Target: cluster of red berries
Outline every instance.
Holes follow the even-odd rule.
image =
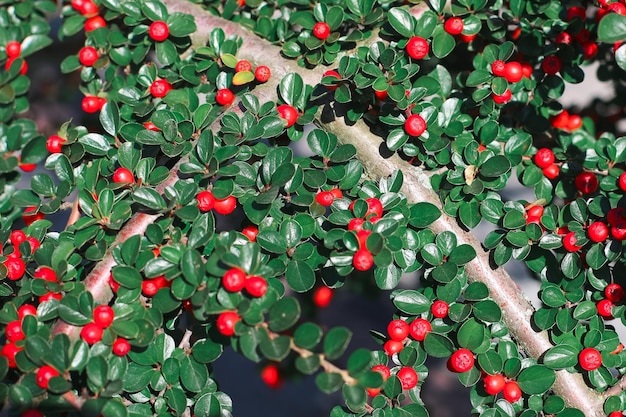
[[[264,65],[261,65],[254,69],[254,77],[257,82],[264,83],[268,81],[271,76],[271,71],[269,67]],[[253,67],[251,63],[247,60],[243,59],[244,60],[240,60],[236,63],[235,70],[236,73],[243,72],[253,72]]]
[[[231,268],[224,273],[221,280],[223,286],[226,291],[233,293],[239,292],[245,289],[246,292],[251,296],[257,298],[264,296],[267,292],[268,286],[267,280],[263,276],[253,275],[249,276],[242,270],[238,268]]]
[[[559,114],[555,115],[550,118],[550,124],[555,128],[563,130],[568,132],[572,132],[581,128],[583,124],[583,121],[580,115],[571,114],[566,110],[562,110]]]
[[[235,210],[237,202],[236,198],[232,195],[227,197],[223,199],[216,199],[211,191],[205,190],[198,193],[196,197],[198,209],[202,212],[206,212],[213,210],[222,215],[227,215],[231,213]]]
[[[92,0],[71,0],[71,4],[72,8],[81,14],[86,18],[84,25],[84,31],[89,32],[95,30],[99,28],[106,27],[106,21],[99,14],[99,8],[97,4]]]
[[[383,216],[383,206],[379,199],[374,197],[370,197],[365,200],[368,206],[367,210],[364,217],[358,217],[350,220],[347,226],[348,230],[356,232],[359,245],[359,249],[353,254],[353,264],[354,268],[360,271],[367,271],[373,266],[374,260],[371,252],[367,249],[366,242],[368,237],[371,233],[371,230],[365,229],[363,227],[366,222],[375,223]],[[354,201],[349,206],[350,210],[354,211],[354,206],[355,202]]]
[[[95,307],[93,313],[93,321],[83,326],[80,333],[81,338],[90,345],[93,345],[101,340],[105,329],[111,325],[115,317],[113,309],[107,305],[100,305]]]
[[[501,60],[496,60],[491,65],[491,71],[494,76],[505,78],[509,83],[516,83],[520,81],[525,77],[530,77],[532,73],[532,67],[528,64],[515,61],[505,62]]]
[[[615,305],[622,302],[624,297],[624,291],[623,287],[619,284],[615,283],[611,283],[606,286],[604,290],[604,298],[597,303],[596,306],[598,314],[606,319],[612,319],[613,317],[612,310]]]
[[[419,378],[417,373],[412,367],[404,366],[397,370],[396,375],[400,381],[403,390],[409,390],[417,386]],[[372,371],[381,373],[384,382],[391,376],[391,370],[385,364],[379,364],[372,367]],[[382,388],[366,388],[367,392],[371,397],[375,396],[379,394]]]
[[[161,288],[167,288],[171,287],[172,282],[166,279],[164,275],[161,275],[156,277],[148,279],[144,279],[142,282],[142,294],[148,297],[154,297]]]
[[[36,316],[37,312],[35,307],[29,304],[23,304],[18,310],[18,320],[11,321],[6,325],[5,332],[5,337],[7,342],[0,351],[0,356],[3,356],[7,359],[9,368],[16,368],[16,364],[15,357],[19,351],[23,350],[23,343],[17,343],[25,339],[25,335],[22,328],[22,322],[27,315],[31,315]]]
[[[583,26],[571,25],[567,28],[578,28],[578,31],[574,33],[568,32],[562,32],[556,35],[555,40],[556,44],[564,44],[573,45],[575,41],[582,50],[584,59],[588,60],[594,57],[598,51],[598,45],[591,39],[591,32]],[[581,20],[583,23],[586,22],[586,11],[583,7],[577,6],[573,6],[567,9],[566,21],[570,22],[577,18]],[[601,8],[598,12],[599,17],[601,14]]]
[[[560,167],[555,162],[556,159],[554,153],[551,149],[547,148],[541,148],[536,153],[533,158],[535,165],[541,169],[544,176],[550,179],[555,179],[559,176],[560,172]]]
[[[342,191],[338,188],[334,188],[328,191],[319,191],[316,195],[315,199],[317,203],[325,207],[331,206],[335,199],[339,199],[343,197]]]
[[[9,239],[13,248],[13,251],[7,255],[7,259],[3,263],[7,271],[7,279],[14,281],[20,280],[24,276],[26,269],[26,265],[24,260],[20,251],[20,245],[24,242],[29,242],[32,254],[40,246],[40,242],[36,238],[26,235],[24,231],[20,230],[16,230],[11,232]]]
[[[5,64],[5,70],[9,70],[14,61],[20,57],[22,51],[21,48],[21,43],[17,41],[9,41],[4,48],[8,58]],[[20,74],[24,75],[27,71],[28,67],[25,60],[24,60],[20,69]]]
[[[507,378],[500,374],[488,374],[483,376],[483,383],[485,391],[488,395],[496,395],[502,392],[504,399],[510,403],[515,403],[521,398],[522,392],[517,382]]]
[[[418,317],[410,323],[402,319],[396,319],[391,321],[387,327],[387,333],[389,338],[384,344],[383,349],[387,355],[391,356],[396,353],[400,352],[404,347],[405,343],[409,337],[414,340],[419,341],[423,341],[428,333],[432,330],[432,325],[428,320]]]

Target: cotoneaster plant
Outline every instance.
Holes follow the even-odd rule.
[[[60,4],[45,1],[6,3],[0,42],[0,398],[5,416],[238,416],[238,401],[232,401],[214,370],[227,349],[257,364],[257,379],[276,391],[305,375],[324,393],[339,393],[327,411],[332,417],[439,415],[423,398],[434,372],[445,372],[468,390],[467,411],[474,416],[616,417],[626,410],[623,378],[626,358],[616,323],[625,322],[623,241],[626,237],[626,144],[621,84],[626,66],[626,8],[621,2],[319,2],[74,0]],[[33,109],[53,107],[33,104],[40,62],[54,60],[75,84],[59,87],[65,97],[79,97],[71,120],[45,124]],[[370,328],[368,348],[350,343],[355,329],[347,314],[336,313],[351,297],[388,302],[392,309],[381,328]],[[591,67],[615,94],[577,107],[561,97],[591,75]],[[513,259],[524,263],[537,282],[539,303],[533,307],[503,267]],[[238,379],[257,410],[247,378]],[[431,357],[447,362],[447,370],[438,370]],[[528,192],[505,193],[514,182]],[[328,313],[341,322],[333,327],[324,321]],[[472,233],[481,224],[490,226],[488,234]],[[270,414],[277,415],[282,402],[276,400]]]

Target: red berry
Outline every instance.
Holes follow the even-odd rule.
[[[561,70],[562,64],[560,58],[554,55],[551,55],[544,58],[541,65],[542,70],[548,75],[553,75],[557,73]]]
[[[391,375],[391,372],[388,366],[381,364],[379,364],[372,367],[372,371],[381,373],[382,377],[383,375],[383,380],[387,380]]]
[[[418,136],[422,135],[425,131],[427,127],[426,122],[419,114],[411,114],[406,120],[404,124],[404,129],[407,134],[411,136]]]
[[[447,317],[449,309],[449,304],[442,300],[437,300],[435,301],[434,301],[431,307],[431,311],[434,317],[439,318],[443,318]]]
[[[131,348],[130,344],[126,339],[118,337],[113,343],[112,346],[112,351],[115,355],[120,356],[124,356],[128,354],[130,352]]]
[[[383,213],[383,207],[381,202],[378,198],[372,197],[366,199],[366,201],[368,205],[368,209],[366,213],[365,217],[369,216],[370,214],[374,214],[379,217],[382,217]]]
[[[614,304],[611,300],[607,299],[602,299],[596,304],[596,308],[598,313],[598,315],[607,319],[611,319],[613,318],[612,311],[613,306],[614,308]]]
[[[451,17],[446,20],[444,24],[444,30],[451,35],[460,35],[464,28],[464,24],[463,20],[459,17]]]
[[[328,191],[321,191],[317,193],[315,198],[317,203],[323,206],[329,206],[333,203],[335,198],[332,192]]]
[[[14,343],[8,343],[1,347],[3,348],[0,351],[0,356],[7,358],[9,368],[16,368],[17,366],[15,359],[17,353],[23,349],[19,347]]]
[[[586,17],[586,11],[583,7],[577,6],[572,6],[567,9],[567,21],[570,21],[577,17],[583,21],[585,21]]]
[[[313,303],[319,308],[323,308],[327,307],[330,303],[332,299],[334,294],[332,289],[325,286],[320,286],[314,291],[313,296]]]
[[[622,227],[626,226],[625,221],[626,223],[626,210],[622,207],[617,207],[609,210],[607,214],[607,222],[612,226],[618,226]]]
[[[78,11],[86,17],[90,17],[94,16],[98,14],[99,10],[98,6],[91,0],[85,0],[79,3],[82,3],[78,9]]]
[[[251,72],[252,70],[252,66],[250,62],[246,60],[239,60],[236,65],[235,67],[235,71],[238,72],[242,72],[247,71]]]
[[[340,188],[334,188],[330,190],[331,194],[333,195],[335,199],[339,199],[343,198],[343,194]]]
[[[404,341],[408,337],[409,333],[409,326],[407,322],[401,319],[395,319],[390,322],[387,327],[387,331],[389,336],[392,340],[400,341]]]
[[[416,371],[411,367],[405,366],[400,369],[397,373],[397,377],[400,379],[403,390],[409,390],[413,388],[417,385],[418,381],[418,376]]]
[[[582,118],[578,115],[571,115],[568,119],[567,126],[566,124],[566,129],[570,131],[574,131],[582,127],[583,123],[583,122]]]
[[[379,91],[378,90],[374,90],[374,93],[377,99],[381,101],[385,101],[388,96],[388,92],[387,90],[383,90]]]
[[[80,335],[83,340],[90,345],[94,344],[102,340],[103,333],[103,329],[95,323],[87,323],[81,330]]]
[[[225,336],[233,336],[235,332],[235,327],[236,323],[240,320],[240,316],[236,312],[232,311],[225,311],[218,315],[216,323],[216,327],[219,333]]]
[[[356,251],[353,257],[353,265],[356,270],[363,271],[367,271],[373,266],[374,262],[372,254],[368,250],[363,248]]]
[[[454,372],[461,373],[469,371],[474,365],[474,357],[472,352],[468,349],[464,348],[460,348],[451,355],[448,362],[450,370]]]
[[[584,171],[577,175],[574,182],[576,187],[581,193],[585,194],[589,194],[593,193],[597,190],[599,183],[597,176],[590,172]]]
[[[33,237],[30,236],[26,238],[26,240],[29,244],[31,248],[31,253],[34,253],[41,245],[40,241]]]
[[[393,340],[389,339],[384,343],[383,348],[384,352],[389,356],[391,356],[396,353],[400,352],[403,348],[404,346],[403,342]]]
[[[57,135],[52,135],[47,138],[46,145],[46,149],[51,153],[61,153],[63,144],[66,140]]]
[[[223,215],[227,215],[231,213],[235,210],[237,202],[236,198],[231,195],[224,199],[216,199],[214,203],[214,210],[218,213]]]
[[[594,42],[589,40],[580,43],[581,48],[583,51],[583,56],[585,60],[587,60],[591,59],[597,55],[598,51],[598,45]]]
[[[98,96],[87,95],[82,99],[81,106],[84,112],[89,113],[95,113],[99,111],[104,103]]]
[[[248,226],[247,226],[242,230],[242,234],[248,238],[251,242],[255,242],[256,240],[256,236],[258,235],[259,231],[257,227],[252,225]]]
[[[505,62],[501,60],[495,60],[491,65],[491,70],[493,74],[494,75],[500,77],[504,77],[506,72],[505,70],[506,66]]]
[[[429,321],[422,318],[417,318],[411,322],[409,329],[409,334],[414,340],[419,341],[423,341],[428,333],[432,330],[432,326]]]
[[[555,38],[555,42],[557,43],[570,44],[572,40],[572,38],[570,34],[566,32],[562,32],[558,34],[557,34]]]
[[[619,284],[615,283],[611,283],[606,286],[604,290],[605,297],[611,301],[615,303],[619,302],[623,299],[624,295],[624,291],[623,287]]]
[[[30,304],[24,304],[18,308],[18,317],[21,321],[22,320],[28,315],[36,316],[37,314],[37,308]]]
[[[143,125],[145,129],[157,132],[161,130],[151,121],[146,121],[148,122],[143,123]]]
[[[215,203],[215,199],[213,195],[210,191],[205,190],[198,193],[196,197],[198,209],[202,212],[207,212],[213,209]]]
[[[468,35],[461,33],[459,36],[460,40],[465,43],[469,43],[473,41],[478,35],[477,33],[475,34]]]
[[[62,294],[60,293],[49,292],[39,297],[38,301],[40,302],[38,303],[42,303],[53,300],[61,300],[62,298]]]
[[[95,17],[88,18],[85,23],[84,26],[84,31],[89,32],[97,29],[106,27],[106,21],[100,16],[93,16]]]
[[[410,38],[405,48],[407,53],[411,58],[415,59],[420,60],[427,56],[429,51],[429,45],[426,39],[418,36],[413,36],[415,37]]]
[[[366,244],[368,236],[371,234],[371,230],[360,229],[357,233],[357,237],[360,249],[361,248],[366,248]]]
[[[274,364],[267,364],[261,371],[261,378],[266,385],[271,388],[275,389],[279,388],[282,384],[282,379],[278,367]]]
[[[603,222],[597,221],[588,226],[588,235],[590,239],[594,242],[603,242],[608,238],[609,232],[608,226]]]
[[[517,382],[511,381],[505,384],[503,391],[503,395],[504,399],[510,403],[516,402],[522,397],[522,392]]]
[[[365,219],[359,218],[354,218],[349,221],[348,226],[347,225],[348,230],[354,230],[358,232],[362,230],[362,226],[365,221]]]
[[[254,297],[258,298],[264,296],[267,292],[268,286],[267,282],[265,278],[260,276],[250,276],[245,282],[245,289],[247,293]]]
[[[507,88],[507,90],[501,95],[497,95],[493,93],[492,92],[492,97],[493,101],[497,104],[505,104],[509,102],[511,100],[512,96],[511,90]]]
[[[563,238],[563,247],[569,252],[576,252],[583,248],[582,247],[582,246],[577,245],[577,240],[576,233],[572,231],[573,232],[568,232]]]
[[[166,22],[162,21],[155,21],[150,25],[148,33],[150,38],[155,41],[161,42],[167,39],[169,35],[169,28]]]
[[[36,374],[36,383],[40,388],[44,389],[48,389],[49,380],[54,377],[60,376],[60,373],[54,368],[48,365],[42,365],[38,370]]]
[[[609,12],[611,12],[622,15],[626,15],[626,6],[625,6],[619,2],[612,2],[607,8]]]
[[[42,279],[51,282],[57,282],[57,275],[55,271],[51,268],[46,266],[41,266],[36,269],[34,274],[34,278]]]
[[[277,106],[277,110],[281,118],[286,119],[286,127],[288,128],[294,125],[298,118],[298,111],[294,107],[285,104]]]
[[[537,205],[535,205],[527,209],[527,215],[529,216],[536,217],[540,217],[543,215],[544,211],[544,210],[543,206]]]
[[[602,357],[599,351],[593,348],[589,347],[581,351],[578,358],[581,368],[588,371],[598,369],[602,364]]]
[[[552,150],[548,148],[540,148],[534,156],[533,159],[534,163],[540,168],[543,169],[548,167],[553,164],[555,160],[555,156]]]
[[[163,79],[158,79],[153,81],[150,87],[150,93],[153,97],[157,98],[161,98],[166,96],[172,88],[171,84],[167,80]]]
[[[614,411],[610,413],[609,413],[608,417],[623,417],[623,413],[620,411]]]
[[[223,106],[229,106],[234,102],[235,98],[235,96],[231,90],[227,88],[224,88],[217,91],[215,99],[217,103]]]
[[[150,279],[145,279],[142,283],[142,292],[145,296],[150,297],[154,297],[161,288],[165,288],[171,286],[171,282],[166,279],[163,275]]]
[[[551,164],[551,165],[541,170],[543,174],[546,178],[551,179],[556,179],[560,174],[560,168],[559,166],[555,164]]]
[[[25,164],[20,162],[19,165],[20,169],[21,169],[25,172],[31,172],[35,170],[37,166],[37,164]]]
[[[29,206],[31,207],[26,207],[22,216],[22,218],[27,226],[31,225],[33,223],[38,220],[41,220],[45,218],[45,214],[37,210],[37,208],[33,206]]]
[[[512,83],[518,82],[523,78],[522,65],[518,62],[510,62],[505,64],[504,73],[503,75],[506,80]]]
[[[10,41],[6,44],[5,49],[6,53],[9,58],[16,58],[20,56],[21,52],[21,43],[16,41]]]
[[[22,278],[25,272],[25,263],[22,258],[18,257],[11,257],[4,261],[4,265],[7,270],[7,277],[9,280],[16,281]]]
[[[485,392],[490,395],[496,395],[504,389],[506,382],[505,378],[500,374],[493,375],[486,375],[483,380]]]
[[[225,290],[231,292],[236,292],[241,291],[245,287],[246,283],[246,273],[240,269],[236,268],[231,268],[224,273],[221,280]]]
[[[118,167],[115,171],[112,178],[114,183],[134,183],[135,181],[134,177],[132,173],[129,169],[122,167]]]
[[[323,73],[323,77],[332,77],[337,79],[341,79],[340,75],[337,71],[333,70],[327,70],[327,71]],[[324,87],[326,87],[326,89],[333,91],[337,89],[339,85],[329,85]]]
[[[264,65],[261,65],[256,68],[254,72],[254,75],[257,82],[264,83],[268,81],[270,79],[271,75],[271,71],[269,67]]]
[[[6,324],[5,332],[5,336],[8,342],[14,342],[25,339],[25,335],[22,329],[22,320],[15,320]]]
[[[90,67],[98,60],[99,56],[98,52],[94,47],[90,46],[85,46],[80,50],[78,55],[79,61],[82,65]]]
[[[28,66],[25,60],[22,60],[22,65],[19,72],[23,75],[27,73],[28,69]],[[10,58],[6,61],[5,66],[5,70],[9,71],[13,64],[13,62],[17,59],[15,58]]]
[[[20,245],[22,242],[26,241],[27,236],[26,235],[22,230],[15,230],[11,232],[10,237],[11,244],[16,247]]]
[[[93,317],[94,323],[98,326],[102,328],[106,328],[110,326],[115,318],[115,314],[113,310],[110,306],[106,305],[100,305],[94,308]]]
[[[323,22],[318,22],[314,25],[313,30],[313,35],[317,38],[323,40],[327,39],[330,35],[331,31],[329,26],[327,23]]]

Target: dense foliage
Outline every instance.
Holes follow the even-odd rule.
[[[313,377],[322,392],[341,391],[344,402],[333,409],[331,416],[427,416],[419,391],[428,381],[427,357],[447,358],[448,367],[469,390],[474,416],[621,416],[626,407],[622,376],[626,371],[626,353],[611,320],[626,322],[624,241],[626,237],[626,137],[622,137],[626,56],[626,7],[623,2],[494,0],[399,2],[388,0],[229,0],[225,2],[170,0],[73,0],[59,8],[50,0],[3,1],[0,11],[0,189],[0,338],[0,397],[9,416],[223,416],[237,410],[212,375],[212,365],[227,347],[264,366],[261,377],[274,388],[290,369]],[[81,75],[82,109],[97,123],[88,127],[68,121],[46,138],[29,117],[29,57],[52,46],[50,19],[61,14],[58,43],[85,40],[81,49],[67,52],[60,70]],[[350,346],[351,329],[316,323],[314,311],[330,304],[334,291],[369,291],[387,291],[396,311],[386,329],[371,329],[379,351]],[[560,101],[566,85],[583,82],[585,65],[599,63],[597,74],[616,95],[583,109],[565,108]],[[535,311],[502,267],[511,259],[522,260],[541,283],[541,307]],[[536,194],[535,201],[507,200],[500,193],[513,177]],[[482,223],[493,227],[482,243],[468,233]],[[408,274],[419,275],[419,288],[406,288],[401,279]],[[66,225],[54,224],[50,218],[68,218]]]

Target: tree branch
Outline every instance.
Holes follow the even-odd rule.
[[[553,346],[546,331],[537,332],[532,328],[530,319],[534,309],[519,287],[503,268],[491,269],[488,252],[481,250],[481,242],[472,234],[461,227],[454,218],[447,216],[442,210],[443,216],[430,226],[435,233],[450,231],[456,235],[459,244],[468,244],[477,249],[478,256],[464,267],[470,281],[484,283],[489,288],[491,296],[502,310],[504,320],[512,335],[530,356],[539,358]],[[281,48],[262,39],[237,24],[212,15],[197,5],[181,0],[163,0],[169,10],[192,14],[195,18],[198,28],[192,39],[195,46],[205,45],[212,29],[218,27],[222,28],[228,36],[237,35],[244,39],[243,45],[238,51],[239,58],[248,60],[257,65],[266,64],[270,56],[272,60],[272,79],[265,84],[257,87],[254,92],[261,101],[275,101],[278,82],[285,75],[292,72],[299,73],[306,84],[317,85],[326,68],[320,66],[311,70],[297,66],[296,62],[282,58]],[[347,125],[344,120],[335,116],[339,111],[318,115],[317,123],[326,130],[336,135],[342,143],[355,145],[359,158],[370,175],[375,178],[387,177],[397,170],[403,171],[405,181],[402,190],[410,203],[429,202],[442,209],[439,197],[432,189],[428,176],[423,170],[407,163],[396,154],[386,157],[381,156],[382,139],[373,134],[368,126],[361,120],[352,125]],[[567,406],[577,408],[590,417],[604,416],[602,396],[588,387],[581,374],[572,374],[564,370],[556,372],[557,377],[553,390],[565,400]]]

